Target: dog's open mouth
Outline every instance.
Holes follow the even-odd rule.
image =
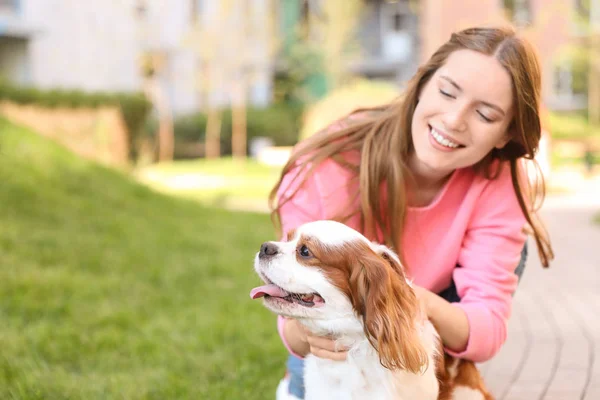
[[[301,305],[307,307],[317,307],[322,305],[325,303],[322,297],[316,293],[309,293],[305,294],[297,293],[291,293],[272,283],[254,288],[250,293],[250,297],[253,299],[264,297],[268,297],[280,299],[287,302]]]

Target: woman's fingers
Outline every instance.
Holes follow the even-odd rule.
[[[347,356],[347,352],[343,351],[344,352],[333,352],[319,348],[315,348],[311,347],[311,353],[315,356],[320,358],[333,360],[336,361],[342,361],[346,360]]]
[[[314,336],[309,334],[307,337],[308,342],[311,347],[320,348],[327,351],[334,352],[339,349],[336,349],[334,340],[329,338],[325,337]]]
[[[300,334],[300,338],[303,342],[308,343],[307,339],[310,334],[310,331],[300,323],[296,320],[293,320],[297,327]]]
[[[307,338],[308,343],[310,346],[310,350],[312,354],[320,358],[332,359],[338,361],[345,360],[347,356],[347,349],[339,347],[334,340],[324,337],[314,336],[308,333]]]

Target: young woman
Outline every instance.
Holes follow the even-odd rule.
[[[439,332],[446,351],[455,356],[479,362],[493,358],[505,340],[512,299],[526,256],[526,232],[534,236],[543,265],[547,267],[553,255],[549,239],[534,213],[543,195],[543,184],[531,189],[523,169],[523,159],[532,160],[539,143],[541,133],[539,111],[541,78],[538,61],[530,44],[510,28],[471,28],[456,33],[419,69],[398,100],[386,106],[360,110],[298,145],[286,166],[271,196],[275,219],[283,234],[305,222],[322,219],[336,219],[360,231],[373,240],[385,243],[397,251],[415,284],[428,316]],[[278,328],[283,341],[290,353],[287,376],[280,387],[299,398],[303,398],[302,359],[309,352],[317,356],[337,360],[347,357],[343,349],[336,349],[331,338],[317,337],[301,328],[297,321],[280,318]]]

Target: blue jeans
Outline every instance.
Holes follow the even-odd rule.
[[[304,366],[304,360],[291,355],[289,355],[286,365],[290,380],[289,385],[289,393],[303,400],[305,391],[304,386],[303,372]],[[456,302],[460,301],[454,281],[452,281],[450,286],[438,294],[443,298],[450,302]],[[521,254],[521,258],[515,272],[520,282],[525,266],[528,253],[528,247],[526,242]]]

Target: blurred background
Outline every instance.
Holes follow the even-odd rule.
[[[600,213],[600,0],[137,0],[0,0],[0,322],[0,398],[21,399],[80,398],[185,398],[218,399],[271,397],[284,370],[285,352],[277,336],[274,317],[247,296],[256,278],[252,270],[253,256],[263,241],[275,238],[266,200],[294,144],[359,106],[380,105],[398,96],[413,73],[453,31],[475,25],[513,24],[529,38],[539,53],[543,75],[543,139],[537,157],[547,182],[549,206],[544,209],[564,255],[558,261],[583,266],[568,276],[588,276],[584,286],[574,281],[569,289],[594,292],[594,304],[600,304],[597,249]],[[599,367],[584,356],[587,380],[577,390],[584,394],[598,381],[591,378]],[[586,331],[591,348],[600,349],[597,324]],[[552,382],[559,368],[554,368],[544,383]],[[568,240],[579,241],[576,253]]]

